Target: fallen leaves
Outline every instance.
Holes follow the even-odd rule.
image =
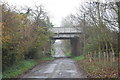
[[[95,78],[117,78],[118,76],[118,67],[115,67],[119,64],[118,63],[117,61],[112,64],[110,62],[106,61],[106,62],[102,60],[98,62],[99,61],[95,60],[91,62],[89,62],[89,59],[85,59],[83,60],[77,61],[79,65],[80,64],[88,74],[90,77]]]

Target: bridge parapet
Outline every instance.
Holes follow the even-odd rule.
[[[75,27],[53,27],[48,29],[50,30],[50,31],[57,34],[68,34],[66,33],[72,34],[76,33],[77,34],[82,33],[82,29],[78,27],[77,28]]]

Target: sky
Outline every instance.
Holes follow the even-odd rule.
[[[60,27],[61,21],[61,20],[67,16],[67,15],[71,14],[75,14],[78,7],[84,3],[86,1],[90,1],[88,0],[3,0],[6,1],[11,5],[13,5],[17,7],[22,7],[20,6],[24,7],[25,6],[32,7],[36,4],[37,5],[41,5],[41,3],[44,7],[45,5],[45,8],[47,11],[50,17],[52,22],[55,26],[56,27]],[[110,1],[115,1],[113,0],[107,0]],[[104,0],[100,0],[101,1],[106,1]],[[94,0],[94,1],[98,1],[98,0]]]
[[[62,18],[63,18],[72,13],[73,15],[76,11],[76,8],[78,8],[80,4],[81,4],[85,1],[83,0],[5,0],[11,5],[13,5],[17,7],[23,6],[24,7],[25,6],[32,7],[36,4],[37,5],[43,4],[41,5],[45,6],[45,8],[47,11],[50,17],[52,22],[55,26],[56,27],[60,27],[61,22]]]

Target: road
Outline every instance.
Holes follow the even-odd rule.
[[[85,78],[86,76],[80,72],[80,71],[76,66],[75,61],[74,61],[70,59],[65,58],[61,59],[57,59],[52,62],[50,62],[50,63],[43,66],[38,66],[40,65],[37,66],[27,74],[22,77],[25,78]]]
[[[55,54],[51,55],[54,57],[66,57],[62,49],[61,48],[61,42],[55,42],[53,45],[54,51],[55,49]]]
[[[78,69],[74,60],[67,58],[65,58],[65,56],[61,48],[57,46],[56,48],[55,46],[56,54],[55,53],[54,57],[62,57],[64,58],[57,59],[53,61],[48,63],[49,64],[41,65],[43,66],[39,65],[37,66],[28,73],[21,78],[86,78],[86,75],[84,75],[82,70]]]

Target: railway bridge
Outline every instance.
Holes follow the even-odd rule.
[[[78,55],[82,54],[82,49],[83,51],[82,46],[82,42],[80,36],[81,33],[82,35],[82,31],[83,32],[81,28],[77,27],[53,27],[49,29],[50,31],[54,33],[54,36],[51,37],[52,40],[61,40],[70,39],[71,47],[72,56],[80,56]]]

